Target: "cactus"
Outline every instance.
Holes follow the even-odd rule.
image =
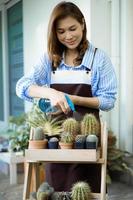
[[[58,142],[58,138],[57,137],[53,137],[49,139],[49,142]]]
[[[86,137],[87,136],[83,135],[80,134],[75,137],[75,142],[85,142],[86,138]]]
[[[85,147],[86,136],[84,135],[78,134],[80,135],[77,135],[75,139],[75,143],[74,147],[77,149],[84,149]]]
[[[63,123],[63,128],[64,132],[68,132],[72,134],[74,136],[76,136],[79,132],[79,125],[78,121],[75,120],[77,119],[71,118],[67,118]]]
[[[54,188],[50,186],[49,185],[47,182],[43,182],[38,189],[37,194],[37,200],[48,200],[49,196],[52,195],[53,191],[54,193]]]
[[[61,135],[61,140],[60,141],[64,143],[73,143],[74,139],[73,135],[71,133],[67,132],[63,132]]]
[[[79,182],[78,182],[74,184],[71,190],[72,190],[71,196],[72,200],[89,200],[93,199],[91,197],[91,192],[89,184],[86,182],[81,182],[83,181]]]
[[[33,141],[34,140],[43,140],[45,138],[43,129],[40,127],[38,127],[34,129]]]
[[[99,122],[93,114],[86,114],[81,122],[81,133],[85,135],[96,134],[94,135],[99,135],[100,125],[100,123]]]
[[[98,137],[95,135],[91,135],[93,134],[89,135],[86,137],[86,148],[89,149],[97,149],[98,145]]]

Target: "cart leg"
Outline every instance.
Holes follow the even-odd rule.
[[[23,200],[25,200],[29,197],[30,191],[31,176],[32,172],[32,164],[34,163],[25,163],[25,174],[24,185],[23,196]]]

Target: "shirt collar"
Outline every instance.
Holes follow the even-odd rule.
[[[94,54],[95,47],[89,42],[89,45],[87,50],[86,51],[81,64],[78,66],[76,67],[80,67],[83,66],[89,69],[91,69],[91,66]],[[60,66],[64,65],[64,61],[63,58],[60,64]],[[64,58],[64,55],[63,56]]]

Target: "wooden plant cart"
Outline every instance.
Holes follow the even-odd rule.
[[[27,200],[29,199],[30,191],[30,186],[32,178],[31,175],[33,170],[34,172],[34,181],[35,179],[34,187],[34,191],[37,191],[38,188],[40,183],[39,180],[39,164],[43,162],[60,163],[87,163],[91,164],[93,163],[97,164],[101,164],[101,188],[100,193],[92,193],[93,200],[94,199],[101,200],[105,200],[107,199],[106,190],[106,174],[107,154],[107,136],[106,123],[104,122],[105,123],[101,123],[101,146],[98,150],[88,149],[67,149],[69,150],[63,149],[27,149],[25,153],[25,159],[26,165],[24,185],[23,198],[23,200]]]

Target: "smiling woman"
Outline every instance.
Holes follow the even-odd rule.
[[[99,110],[109,110],[114,107],[116,91],[116,78],[114,69],[110,60],[106,53],[100,49],[95,48],[87,39],[86,34],[87,33],[85,20],[84,16],[78,7],[74,3],[63,1],[56,5],[51,14],[51,15],[48,27],[48,42],[47,53],[41,58],[39,63],[34,68],[31,74],[23,76],[18,82],[16,88],[17,94],[21,99],[32,101],[36,98],[46,98],[50,100],[52,106],[58,107],[61,111],[61,117],[65,118],[72,117],[79,121],[81,121],[86,113],[93,113],[96,117],[98,121],[100,121],[99,114]],[[87,181],[90,185],[92,192],[100,192],[100,171],[101,169],[99,165],[91,164],[93,165],[83,164],[54,164],[46,164],[46,181],[57,191],[70,191],[73,184],[78,181]],[[76,114],[72,112],[65,97],[66,93],[74,105],[76,110]]]

